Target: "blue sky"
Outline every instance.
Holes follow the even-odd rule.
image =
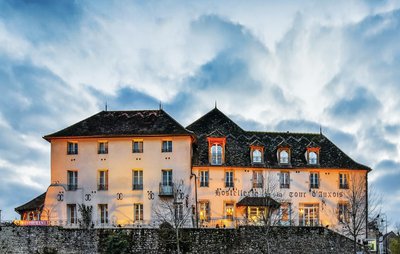
[[[41,137],[78,121],[103,109],[107,100],[110,110],[137,109],[155,109],[162,102],[165,110],[185,125],[212,109],[217,99],[219,108],[248,130],[318,132],[321,125],[325,134],[354,159],[373,168],[369,179],[384,196],[385,211],[393,224],[400,221],[396,216],[400,211],[400,3],[396,1],[281,1],[200,1],[14,1],[2,0],[0,4],[0,126],[0,182],[0,207],[4,219],[16,218],[13,208],[44,192],[48,186],[50,170],[49,161],[50,145]]]

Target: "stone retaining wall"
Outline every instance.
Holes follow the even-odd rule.
[[[90,230],[74,229],[67,229],[55,227],[28,227],[2,226],[0,233],[0,253],[108,253],[112,250],[120,250],[124,253],[170,253],[175,251],[175,235],[173,231],[154,229],[94,229]],[[302,253],[352,253],[353,244],[351,240],[325,228],[317,227],[272,227],[268,229],[261,227],[242,227],[238,229],[217,229],[213,228],[195,229],[182,229],[181,249],[185,252],[190,253],[269,253],[279,254]]]

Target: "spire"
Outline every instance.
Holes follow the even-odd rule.
[[[162,110],[162,102],[160,100],[159,105],[159,110]]]
[[[108,109],[107,100],[105,103],[105,111],[109,110]]]
[[[215,100],[215,108],[217,108],[217,100]]]
[[[322,135],[322,126],[320,124],[320,135]]]

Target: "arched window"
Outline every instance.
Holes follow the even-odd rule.
[[[281,150],[279,154],[279,163],[284,164],[288,164],[289,162],[289,153],[285,150]]]
[[[211,147],[211,164],[214,165],[221,165],[222,163],[222,148],[221,144],[213,144]]]
[[[262,154],[260,150],[256,149],[257,150],[253,150],[252,155],[253,163],[261,163],[262,161]]]
[[[308,163],[311,164],[317,164],[318,160],[318,157],[316,152],[309,152],[308,155]]]

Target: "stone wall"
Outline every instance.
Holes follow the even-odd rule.
[[[174,231],[151,229],[95,229],[91,230],[69,229],[54,227],[26,227],[2,226],[0,233],[0,253],[107,253],[111,249],[120,250],[124,253],[172,253],[175,249]],[[195,229],[182,229],[181,249],[185,252],[194,253],[267,253],[267,252],[276,254],[285,253],[352,253],[352,241],[325,228],[317,227],[272,227],[268,229],[261,227],[242,227],[238,229],[217,229],[213,228]]]

